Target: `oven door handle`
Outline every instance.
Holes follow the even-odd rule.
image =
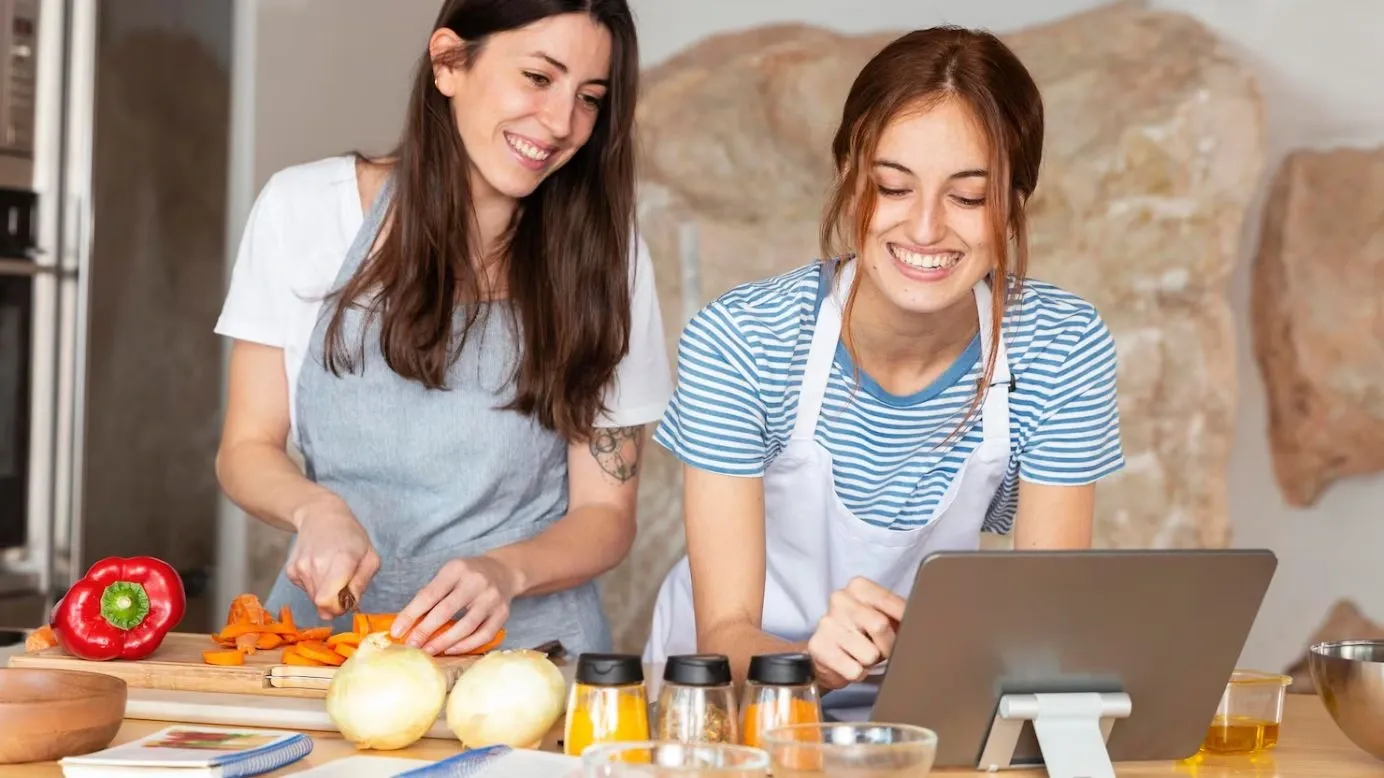
[[[27,260],[8,258],[0,258],[0,277],[21,277],[54,276],[61,278],[68,278],[75,277],[78,272],[74,269],[65,269],[50,265],[43,265]]]

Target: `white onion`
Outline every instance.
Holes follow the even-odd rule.
[[[526,649],[491,651],[466,670],[454,684],[447,702],[446,714],[448,726],[466,748],[479,748],[495,745],[505,745],[518,748],[536,748],[564,711],[566,703],[566,682],[559,668],[542,653]]]
[[[344,737],[361,749],[392,750],[407,747],[421,738],[435,722],[447,698],[447,678],[430,656],[419,648],[391,642],[388,633],[380,632],[364,637],[356,651],[334,673],[328,689],[325,704],[328,715]]]

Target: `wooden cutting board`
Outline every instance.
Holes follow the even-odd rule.
[[[131,688],[174,691],[216,692],[296,697],[323,697],[337,668],[285,665],[280,661],[281,649],[261,651],[247,657],[244,666],[222,666],[206,664],[201,657],[203,652],[217,647],[207,634],[169,633],[155,653],[142,660],[87,661],[69,655],[59,647],[12,655],[7,663],[11,667],[47,668],[95,672],[122,678]],[[449,689],[462,672],[477,660],[478,656],[434,657],[446,676]]]

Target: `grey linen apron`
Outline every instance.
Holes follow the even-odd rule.
[[[391,371],[380,354],[378,321],[366,331],[363,363],[337,377],[324,368],[323,343],[333,305],[323,304],[298,381],[298,443],[305,458],[307,477],[343,498],[370,537],[382,563],[358,605],[363,612],[398,612],[452,559],[472,556],[535,536],[565,514],[568,505],[567,444],[560,436],[516,412],[499,410],[511,396],[510,378],[519,345],[503,303],[488,304],[469,334],[462,355],[450,369],[445,390],[430,390]],[[594,581],[568,590],[512,600],[504,647],[532,647],[557,638],[571,654],[611,649],[610,629]],[[374,241],[393,188],[389,178],[367,214],[333,284],[336,289],[359,269]],[[298,625],[320,623],[315,605],[281,570],[266,604],[275,610],[288,603]],[[345,316],[344,343],[354,350],[365,316],[355,307]],[[351,628],[349,613],[331,622],[334,632]]]

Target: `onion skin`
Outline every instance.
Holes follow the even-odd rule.
[[[501,745],[517,748],[536,748],[566,710],[567,683],[558,667],[542,653],[526,649],[491,651],[468,668],[454,684],[447,701],[446,710],[447,725],[467,749]]]
[[[378,632],[364,637],[355,653],[334,672],[325,700],[326,712],[343,737],[359,749],[392,750],[404,748],[418,741],[433,726],[447,700],[447,679],[432,657],[418,648],[392,642],[387,632]]]

